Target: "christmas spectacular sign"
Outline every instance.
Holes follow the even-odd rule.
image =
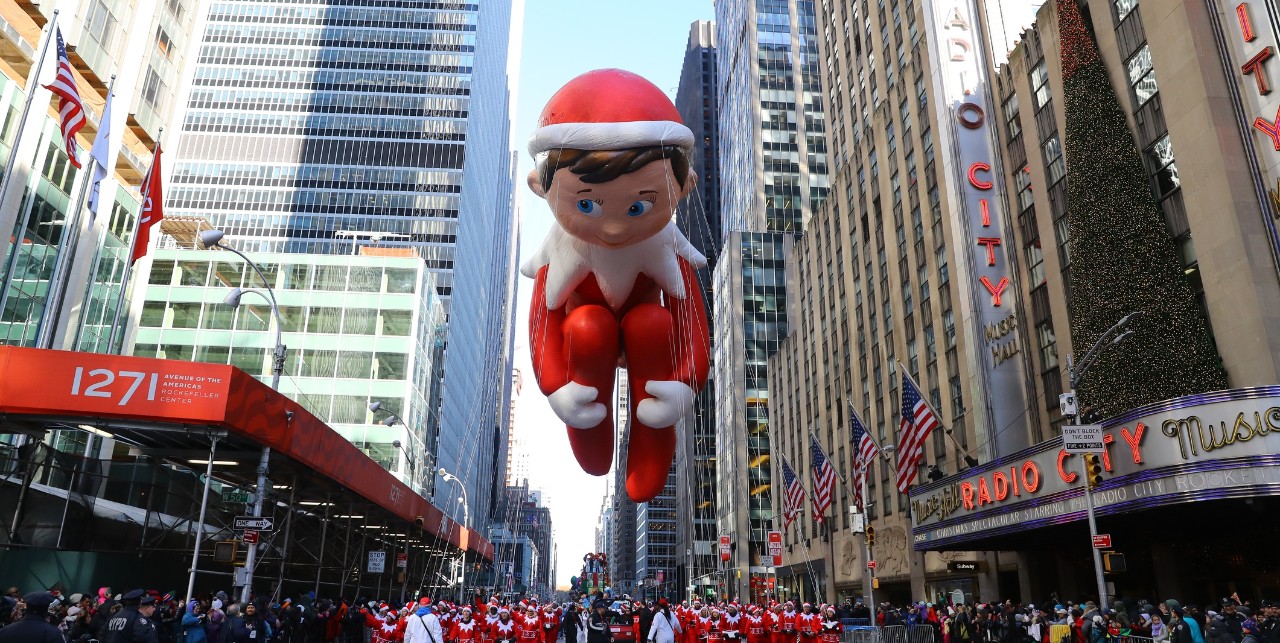
[[[1103,424],[1103,483],[1093,494],[1099,515],[1130,512],[1165,505],[1224,498],[1274,494],[1280,479],[1280,387],[1256,387],[1189,396],[1142,407]],[[911,491],[913,542],[918,551],[1049,525],[1086,519],[1081,456],[1066,452],[1059,437],[1018,453],[992,462],[967,475],[949,478]]]

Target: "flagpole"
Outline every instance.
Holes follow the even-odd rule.
[[[872,560],[871,548],[865,535],[865,530],[871,528],[868,511],[869,501],[869,491],[868,474],[871,461],[861,462],[861,450],[859,444],[855,444],[855,470],[861,467],[859,498],[864,530],[862,548],[864,563]],[[874,571],[867,565],[864,572],[864,587],[871,616],[870,626],[876,626],[875,615],[876,606],[874,600]],[[876,455],[883,457],[884,453],[855,408],[851,394],[848,400],[848,405],[852,420],[862,427],[863,437],[871,442],[876,450]]]
[[[920,386],[903,366],[902,363],[895,361],[898,365],[900,373],[908,379],[917,390],[921,392],[921,399],[938,420],[938,426],[951,442],[957,453],[957,462],[963,460],[971,467],[977,467],[978,461],[970,456],[967,449],[963,448],[955,439],[952,433],[952,429],[944,425],[941,421],[942,415],[932,405]]]
[[[125,258],[126,262],[111,324],[107,349],[107,354],[115,354],[115,342],[122,321],[121,316],[135,261],[133,257],[142,223],[142,214],[146,207],[146,203],[152,182],[151,173],[157,170],[155,159],[161,147],[161,139],[165,128],[161,127],[158,132],[156,139],[156,152],[153,156],[153,160],[143,184],[144,189],[142,206],[137,214],[128,252]]]
[[[101,166],[90,149],[89,165],[80,172],[82,180],[73,206],[67,214],[67,224],[58,250],[58,254],[38,328],[37,347],[46,349],[53,348],[54,337],[61,315],[65,294],[71,275],[71,266],[79,241],[85,199],[90,185],[94,180],[94,165]],[[116,76],[112,75],[109,82],[107,97],[102,116],[110,118],[108,107],[113,96],[114,85]],[[99,131],[110,124],[99,121]]]
[[[830,463],[831,461],[828,455],[822,448],[816,432],[811,427],[808,432],[811,437],[817,444],[819,450],[825,459]],[[847,485],[848,483],[845,477],[840,473],[839,469],[832,465],[832,468],[841,483]]]
[[[813,570],[810,558],[808,554],[808,546],[807,542],[803,551],[806,559],[806,566],[810,580],[816,590],[817,584],[816,575]],[[807,500],[812,504],[815,504],[809,493],[804,487],[798,475],[796,482]],[[791,469],[794,476],[794,469],[791,468],[790,464],[785,455],[780,454],[783,463],[786,468]],[[797,514],[803,514],[803,507],[797,509]]]
[[[0,180],[0,207],[8,195],[15,172],[20,146],[36,93],[40,89],[39,80],[48,48],[49,43],[54,40],[59,10],[54,9],[47,30],[42,36],[43,40],[26,86],[26,99],[17,127],[17,133],[6,164],[3,176]],[[3,314],[13,283],[13,278],[20,252],[20,245],[22,241],[24,222],[20,219],[15,222],[15,233],[10,243],[10,256],[5,268],[4,279],[0,283],[0,314]]]
[[[831,582],[831,594],[830,598],[834,599],[836,582],[835,575],[836,556],[834,542],[835,528],[833,524],[840,512],[834,511],[831,523],[824,519],[831,556],[830,568],[828,572]],[[810,426],[809,433],[815,445],[842,484],[849,486],[847,481],[822,448],[815,431]],[[832,505],[834,506],[836,498],[835,490],[832,489]]]

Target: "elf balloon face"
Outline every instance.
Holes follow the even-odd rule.
[[[693,190],[697,177],[689,168],[688,153],[694,141],[666,94],[641,77],[619,70],[594,70],[572,80],[549,100],[528,147],[537,164],[529,177],[530,189],[547,201],[556,221],[542,247],[521,271],[536,280],[529,325],[535,377],[558,417],[565,422],[575,457],[586,472],[604,476],[613,462],[614,426],[611,409],[617,367],[626,366],[630,393],[630,439],[627,457],[627,494],[638,503],[654,498],[664,486],[675,448],[674,424],[687,413],[698,390],[705,384],[710,357],[705,307],[693,270],[706,261],[680,232],[672,218],[677,204]]]

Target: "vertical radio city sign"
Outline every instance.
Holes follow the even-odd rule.
[[[1027,432],[1016,427],[1026,425],[1024,364],[1019,355],[1023,343],[1018,323],[1016,277],[1010,258],[1007,233],[1009,226],[998,142],[990,116],[993,106],[980,25],[970,0],[933,0],[926,3],[926,23],[935,97],[932,103],[940,126],[939,157],[951,211],[953,253],[960,266],[960,317],[967,323],[960,324],[975,357],[969,369],[980,443],[991,437],[998,455],[1027,447]]]
[[[1276,221],[1280,216],[1280,93],[1273,90],[1280,79],[1280,63],[1277,59],[1280,29],[1280,21],[1274,0],[1205,0],[1228,76],[1230,92],[1240,107],[1236,122],[1244,137],[1243,141],[1250,164],[1273,254],[1280,269],[1280,233]]]

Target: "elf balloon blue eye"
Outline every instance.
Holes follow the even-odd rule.
[[[598,216],[600,213],[600,205],[594,201],[587,199],[578,200],[576,205],[578,210],[582,213],[589,216]]]
[[[645,200],[635,201],[628,209],[627,212],[628,216],[636,217],[640,216],[650,211],[653,207],[653,203]]]

